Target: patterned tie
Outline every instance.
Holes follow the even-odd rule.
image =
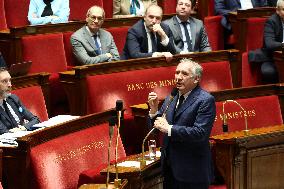
[[[101,52],[100,46],[98,42],[97,35],[94,35],[93,38],[94,38],[95,44],[97,48],[95,51],[98,56],[99,54],[100,56]]]
[[[191,52],[192,52],[192,42],[188,31],[187,26],[188,22],[181,22],[182,26],[183,25],[185,33],[187,45],[188,45],[188,51]]]

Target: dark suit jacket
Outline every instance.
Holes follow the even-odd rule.
[[[179,96],[177,94],[170,105],[166,115],[167,121],[173,126],[171,130],[171,137],[165,136],[164,139],[164,143],[162,149],[162,165],[164,165],[168,158],[170,162],[175,179],[185,182],[194,183],[209,183],[212,177],[211,154],[209,144],[209,137],[215,118],[216,110],[214,97],[199,87],[198,85],[189,95],[180,108],[178,112],[174,113],[176,104]],[[162,115],[169,100],[167,97],[158,115]]]
[[[17,96],[13,94],[6,98],[7,102],[12,108],[20,119],[20,124],[26,127],[28,131],[34,124],[36,124],[40,122],[39,118],[35,116],[24,106],[23,105]],[[4,111],[2,107],[0,107],[0,134],[2,134],[9,131],[9,129],[11,129],[17,127],[17,125],[13,125],[13,123],[6,112]],[[29,121],[28,123],[24,124],[24,119]]]
[[[191,17],[189,18],[190,22],[191,37],[192,42],[193,52],[200,52],[211,51],[211,48],[209,44],[208,37],[206,32],[202,21]],[[173,36],[175,47],[178,54],[182,51],[184,44],[182,38],[183,40],[183,38],[179,22],[178,21],[176,16],[173,16],[173,17],[164,21],[163,23],[167,24],[170,28],[173,34]]]
[[[128,32],[125,45],[123,51],[123,55],[122,59],[129,59],[136,58],[151,57],[153,53],[148,53],[148,40],[146,30],[144,26],[144,20],[140,20],[128,30]],[[155,35],[157,36],[157,52],[171,52],[172,54],[176,54],[175,48],[174,47],[172,33],[167,25],[161,23],[161,26],[164,31],[167,35],[169,39],[169,43],[165,48],[161,43],[160,45],[161,40],[159,35]]]
[[[6,67],[7,66],[5,61],[3,57],[1,51],[0,54],[0,67]]]
[[[249,54],[249,61],[252,62],[262,62],[273,61],[273,52],[277,50],[281,50],[283,46],[282,42],[283,40],[283,34],[282,21],[279,15],[275,13],[266,21],[264,28],[264,39],[263,37],[264,42],[263,47],[262,49],[258,49],[254,51],[250,51]]]
[[[228,22],[227,18],[225,17],[227,16],[229,12],[234,12],[241,8],[241,5],[240,0],[215,0],[215,14],[218,15],[222,15],[223,17],[221,21],[221,23],[226,29],[231,30],[231,26]],[[260,7],[267,6],[267,0],[251,0],[254,8],[256,7]]]

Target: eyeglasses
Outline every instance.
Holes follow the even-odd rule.
[[[92,22],[96,21],[97,20],[99,22],[103,21],[105,19],[101,16],[91,16],[91,15],[87,18],[90,18]]]

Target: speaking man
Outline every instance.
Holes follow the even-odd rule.
[[[149,93],[148,100],[150,108],[149,115],[152,120],[153,126],[165,134],[163,144],[161,151],[161,158],[164,177],[164,189],[208,189],[211,179],[212,174],[210,149],[209,144],[209,137],[215,117],[216,110],[214,97],[200,87],[199,84],[202,74],[202,67],[197,63],[189,59],[183,59],[178,65],[176,69],[175,76],[176,86],[178,90],[178,94],[173,97],[167,97],[160,110],[158,110],[158,98],[157,94],[153,92]]]

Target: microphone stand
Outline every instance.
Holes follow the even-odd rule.
[[[117,130],[116,142],[115,153],[115,163],[116,177],[114,181],[114,184],[115,188],[119,188],[119,187],[121,184],[121,179],[118,179],[118,169],[117,165],[118,149],[118,140],[120,135],[119,128],[120,130],[121,120],[121,111],[118,111],[117,114],[118,119]]]
[[[106,188],[108,188],[109,182],[109,176],[110,172],[109,174],[110,164],[110,152],[112,141],[113,134],[114,128],[113,128],[115,125],[115,118],[111,117],[109,121],[109,136],[110,136],[108,148],[108,160],[107,173]]]
[[[224,126],[227,125],[227,129],[228,131],[227,119],[227,115],[225,113],[225,104],[228,102],[232,102],[236,104],[240,107],[243,112],[245,112],[244,108],[236,101],[234,100],[227,100],[223,102],[223,124]],[[245,115],[244,114],[245,126],[245,130],[243,130],[245,135],[249,135],[249,132],[247,120],[247,116]]]

